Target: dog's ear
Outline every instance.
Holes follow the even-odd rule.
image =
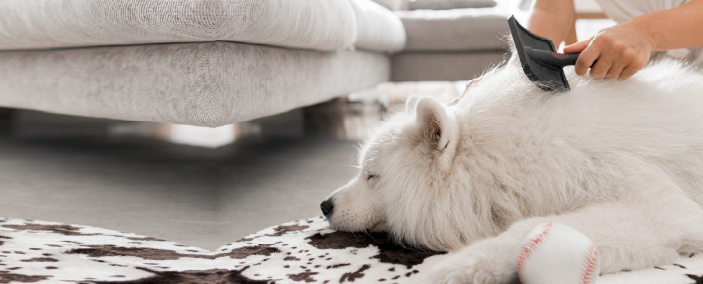
[[[406,100],[406,112],[410,112],[415,111],[417,103],[420,97],[415,95],[411,96]]]
[[[458,125],[453,115],[439,102],[432,98],[422,98],[418,100],[416,107],[416,122],[419,128],[422,139],[430,139],[430,145],[433,145],[439,153],[438,161],[441,167],[448,170],[452,167],[450,164],[459,141]]]

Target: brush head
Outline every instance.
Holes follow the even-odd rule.
[[[532,59],[526,51],[526,47],[536,50],[542,50],[552,52],[557,52],[551,40],[534,35],[518,23],[514,16],[511,16],[508,21],[512,36],[521,64],[523,70],[529,79],[537,84],[541,89],[548,91],[570,91],[569,85],[562,68],[540,63]]]

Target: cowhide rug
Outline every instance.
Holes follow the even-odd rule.
[[[387,241],[384,234],[353,234],[331,231],[324,217],[316,217],[271,227],[233,243],[222,247],[213,252],[158,239],[94,227],[17,219],[0,218],[0,283],[238,283],[411,283],[417,283],[421,275],[442,259],[443,253],[405,249]],[[598,280],[598,284],[633,283],[683,284],[703,283],[703,253],[699,256],[687,256],[670,265],[638,271],[625,271],[617,274],[601,276]]]

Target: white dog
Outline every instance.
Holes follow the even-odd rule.
[[[629,269],[640,269],[669,263],[681,254],[703,250],[703,75],[671,62],[663,62],[646,68],[627,81],[590,80],[575,76],[572,67],[565,70],[573,88],[570,92],[557,94],[542,91],[528,80],[519,66],[507,66],[495,69],[481,78],[455,106],[446,106],[431,98],[409,99],[407,111],[388,120],[360,151],[360,174],[331,195],[321,206],[333,229],[352,232],[367,231],[388,231],[399,243],[443,251],[452,251],[430,276],[434,283],[508,283],[516,277],[516,258],[519,240],[535,225],[548,221],[563,222],[590,237],[600,248],[602,274]]]

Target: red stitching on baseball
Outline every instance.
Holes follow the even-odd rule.
[[[580,281],[579,283],[583,284],[590,283],[591,279],[597,275],[594,275],[597,266],[599,254],[599,251],[596,245],[591,243],[587,252],[582,268]]]
[[[525,283],[522,274],[524,267],[529,259],[539,246],[541,246],[550,234],[554,223],[550,222],[545,225],[544,230],[540,234],[534,238],[527,241],[526,243],[521,249],[518,255],[517,262],[518,275],[522,283]]]

